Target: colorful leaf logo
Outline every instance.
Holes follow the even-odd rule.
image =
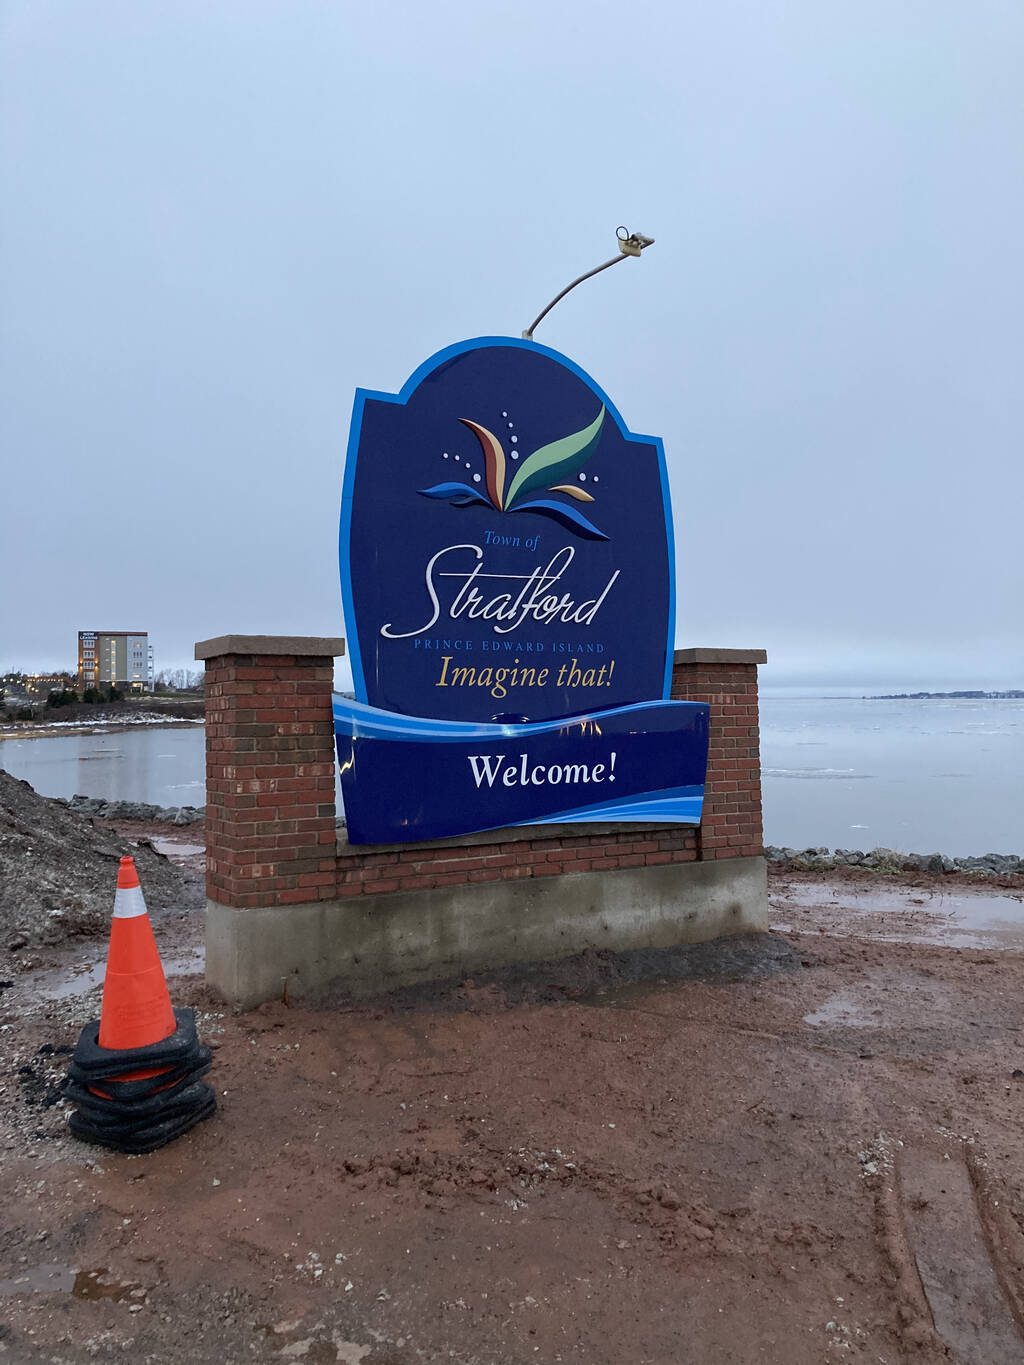
[[[526,458],[516,471],[506,492],[508,465],[503,447],[497,436],[479,423],[466,418],[459,419],[478,439],[484,458],[484,492],[468,483],[449,482],[419,490],[423,496],[447,500],[452,506],[489,505],[499,512],[531,511],[552,517],[577,533],[591,539],[609,539],[582,512],[569,504],[541,498],[523,502],[523,497],[541,489],[568,496],[577,502],[592,503],[595,497],[577,485],[564,482],[574,476],[585,477],[581,472],[600,442],[606,410],[602,404],[595,419],[585,428],[540,447]]]
[[[551,488],[551,481],[559,482],[580,472],[598,444],[606,410],[602,405],[596,418],[589,426],[580,431],[544,446],[532,453],[518,470],[509,489],[508,502],[513,503],[518,495],[543,486]]]
[[[498,438],[486,428],[466,418],[458,419],[476,435],[483,452],[485,463],[485,486],[492,503],[498,510],[502,510],[504,505],[504,486],[506,474],[506,460],[504,451]]]

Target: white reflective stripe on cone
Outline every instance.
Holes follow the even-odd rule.
[[[113,918],[132,918],[146,915],[147,911],[142,891],[140,886],[129,888],[118,888],[115,892],[115,900],[113,914]]]

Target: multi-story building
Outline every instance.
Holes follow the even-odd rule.
[[[108,631],[78,631],[78,678],[81,689],[116,686],[119,690],[152,691],[154,682],[153,654],[146,632]]]

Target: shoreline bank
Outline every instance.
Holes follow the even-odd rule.
[[[205,725],[205,717],[191,717],[150,714],[135,716],[98,716],[94,718],[47,722],[39,724],[20,722],[0,727],[0,741],[15,739],[32,739],[84,734],[101,734],[120,733],[142,728],[184,728]]]
[[[976,856],[954,857],[937,852],[928,854],[908,853],[885,847],[877,847],[869,851],[840,849],[830,850],[822,845],[803,849],[766,845],[765,854],[770,867],[799,871],[834,871],[850,868],[859,868],[885,875],[905,873],[928,873],[940,875],[964,874],[981,877],[1010,877],[1024,875],[1024,857],[1011,854],[988,853]]]
[[[867,851],[815,846],[799,850],[786,846],[766,845],[764,850],[770,869],[779,870],[832,872],[860,868],[886,877],[904,874],[965,875],[975,877],[1024,877],[1024,856],[991,852],[975,856],[954,857],[941,853],[908,853],[881,846]],[[206,807],[189,806],[163,807],[154,804],[96,798],[77,794],[70,798],[47,798],[89,818],[125,822],[162,823],[189,825],[204,822]],[[344,818],[338,818],[337,825],[344,828]]]

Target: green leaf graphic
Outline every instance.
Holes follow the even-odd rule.
[[[505,507],[509,509],[519,495],[571,478],[580,471],[592,454],[599,441],[606,411],[603,404],[595,420],[586,428],[548,444],[533,452],[518,469],[505,497]]]

